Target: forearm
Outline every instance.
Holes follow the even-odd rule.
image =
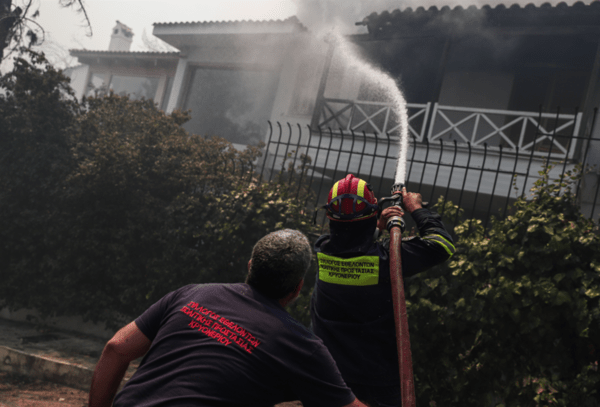
[[[451,243],[453,243],[451,236],[445,228],[440,215],[432,212],[425,208],[421,208],[421,209],[414,211],[411,215],[416,224],[419,231],[419,235],[422,237],[432,234],[438,234],[442,236]]]
[[[116,352],[109,347],[106,347],[103,352],[98,362],[94,371],[89,397],[89,407],[110,407],[117,392],[120,384],[130,363]]]
[[[91,388],[89,398],[89,407],[102,407],[106,406],[110,407],[130,362],[144,355],[149,349],[151,345],[151,341],[140,331],[135,322],[131,322],[117,332],[105,347],[93,375]]]

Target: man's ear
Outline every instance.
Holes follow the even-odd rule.
[[[248,262],[248,271],[250,271],[251,265],[252,260],[250,259]]]
[[[294,290],[293,294],[293,298],[294,298],[298,297],[299,293],[300,292],[302,288],[304,283],[304,279],[301,279],[299,283],[295,290]]]

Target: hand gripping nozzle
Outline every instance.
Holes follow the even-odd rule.
[[[388,197],[382,198],[379,203],[380,208],[380,213],[383,208],[383,204],[387,202],[391,203],[390,207],[391,206],[397,206],[402,207],[402,196],[401,192],[404,187],[404,183],[394,183],[391,189],[392,196]],[[394,227],[400,227],[402,233],[405,229],[405,223],[402,217],[398,216],[394,216],[389,219],[386,225],[387,230],[390,231]]]

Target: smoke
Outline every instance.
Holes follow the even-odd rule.
[[[296,14],[300,21],[315,33],[320,34],[333,30],[343,34],[351,34],[366,33],[366,28],[362,26],[356,27],[355,23],[361,21],[373,12],[380,13],[384,11],[403,10],[410,7],[414,10],[419,7],[427,8],[435,6],[439,9],[445,6],[452,8],[459,6],[466,8],[470,6],[482,7],[486,5],[493,7],[500,5],[508,7],[514,4],[518,4],[522,6],[529,4],[540,6],[545,3],[549,3],[554,6],[562,2],[571,5],[582,0],[293,0],[297,8]],[[583,0],[584,5],[599,0]]]
[[[496,34],[485,27],[485,13],[480,9],[484,6],[495,7],[499,5],[507,7],[517,4],[523,7],[529,4],[540,6],[545,3],[550,3],[553,7],[562,2],[572,5],[579,0],[442,0],[293,0],[297,8],[296,17],[318,37],[336,37],[338,45],[336,51],[338,63],[334,62],[328,78],[351,76],[356,79],[352,83],[360,83],[380,94],[376,97],[381,101],[392,101],[399,119],[401,144],[398,157],[395,178],[396,182],[404,183],[408,133],[408,126],[405,97],[392,77],[363,59],[356,47],[350,45],[344,35],[368,33],[364,25],[357,24],[373,13],[391,12],[398,9],[403,11],[408,8],[415,10],[420,7],[427,9],[434,6],[440,9],[446,6],[453,8],[459,6],[467,10],[459,15],[454,13],[441,13],[430,24],[449,27],[454,34],[478,33],[476,37],[492,50],[492,60],[500,61],[508,54],[512,53],[519,41],[515,39],[496,38]],[[382,48],[379,52],[388,52],[393,53],[398,50],[390,46],[388,49]],[[338,93],[344,86],[336,86]],[[590,0],[582,2],[589,4]],[[355,74],[349,75],[352,70]]]

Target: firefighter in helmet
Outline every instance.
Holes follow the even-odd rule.
[[[380,214],[376,199],[369,183],[350,174],[334,184],[329,193],[326,209],[330,233],[319,237],[315,244],[318,261],[318,275],[311,302],[311,320],[314,331],[324,342],[335,360],[344,379],[358,399],[374,407],[401,406],[399,370],[396,343],[389,264],[389,239],[379,242],[377,238],[381,231],[385,230],[387,220],[394,216],[402,216],[404,211],[412,215],[419,231],[419,236],[404,239],[401,246],[401,254],[403,277],[410,277],[450,258],[455,250],[452,239],[442,223],[440,216],[423,207],[421,194],[407,192],[405,188],[401,192],[403,199],[402,208],[395,206],[387,208]]]

